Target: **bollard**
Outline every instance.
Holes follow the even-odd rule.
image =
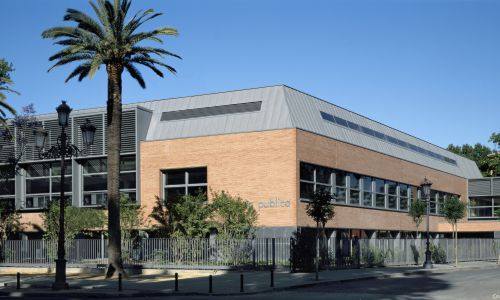
[[[177,293],[178,289],[178,273],[175,273],[175,282],[174,291],[176,291]]]
[[[271,274],[270,281],[270,286],[273,287],[274,287],[274,270],[272,269],[270,270]]]
[[[242,274],[240,274],[240,292],[243,293],[244,291],[244,275]]]
[[[118,291],[122,291],[122,275],[120,272],[118,275]]]
[[[20,274],[21,273],[17,272],[16,276],[17,286],[16,284],[16,289],[20,289],[21,288],[20,279]]]
[[[209,293],[211,294],[213,292],[212,283],[212,275],[209,275]]]

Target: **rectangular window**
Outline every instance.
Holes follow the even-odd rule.
[[[375,188],[376,192],[375,199],[375,203],[376,207],[383,208],[385,208],[385,181],[381,179],[375,179]]]
[[[372,178],[368,176],[364,176],[362,177],[363,187],[363,206],[372,206]]]
[[[326,191],[331,194],[332,192],[332,169],[302,162],[300,164],[300,199],[311,199],[314,191]]]
[[[361,176],[357,174],[349,173],[349,176],[350,194],[349,199],[350,197],[350,202],[348,203],[355,205],[359,205],[360,203],[360,186]]]
[[[396,182],[390,181],[386,181],[387,185],[388,197],[388,208],[391,209],[397,209],[397,203],[398,199],[397,194],[397,189],[398,185]]]
[[[346,203],[346,179],[347,173],[343,171],[337,170],[335,170],[335,176],[334,174],[336,189],[335,187],[336,194],[335,201],[338,203]]]
[[[403,211],[408,211],[409,205],[409,186],[405,184],[399,184],[399,209]]]
[[[176,201],[181,197],[187,195],[195,196],[207,192],[207,170],[206,166],[201,168],[180,169],[170,170],[164,170],[164,199],[167,201]]]
[[[437,212],[436,200],[437,198],[437,192],[435,190],[431,190],[430,197],[430,203],[429,201],[430,209],[430,214],[436,214]]]

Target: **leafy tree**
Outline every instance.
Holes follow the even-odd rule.
[[[465,157],[474,161],[477,165],[483,176],[500,176],[500,165],[498,153],[491,149],[490,147],[478,143],[473,146],[466,144],[462,145],[464,146],[449,145],[447,149],[452,152]],[[491,138],[490,141],[499,145],[498,141],[500,137],[494,133]]]
[[[149,217],[156,222],[153,223],[153,228],[158,232],[161,237],[169,237],[173,231],[171,224],[173,220],[173,201],[165,201],[159,197],[155,195],[155,205],[152,210]]]
[[[126,70],[144,89],[146,85],[141,73],[135,66],[140,65],[150,69],[159,76],[164,77],[159,67],[163,67],[170,72],[175,74],[177,70],[159,60],[165,56],[181,58],[177,55],[161,48],[139,45],[142,42],[155,42],[162,43],[162,36],[177,36],[177,30],[173,28],[163,27],[151,31],[137,32],[144,23],[161,16],[152,9],[139,12],[127,21],[127,17],[131,3],[130,0],[99,0],[89,3],[97,17],[97,21],[85,13],[74,9],[68,9],[64,17],[65,21],[76,22],[76,27],[54,27],[43,32],[41,37],[46,38],[59,39],[54,43],[66,48],[50,57],[49,61],[57,61],[49,70],[74,62],[81,62],[69,75],[66,80],[77,77],[79,81],[87,77],[92,78],[102,65],[105,66],[108,78],[107,119],[106,134],[107,138],[108,166],[108,221],[109,243],[108,250],[109,264],[106,277],[112,277],[115,271],[124,274],[121,250],[120,209],[119,172],[121,143],[122,111],[122,73]]]
[[[493,133],[491,136],[489,141],[493,143],[495,145],[495,149],[489,156],[489,162],[490,176],[500,176],[500,133]]]
[[[77,234],[81,233],[89,235],[92,230],[104,228],[106,219],[104,211],[93,208],[84,208],[67,205],[65,208],[65,239],[70,240],[75,238]],[[42,214],[43,227],[46,231],[44,235],[45,238],[51,240],[57,240],[59,231],[59,203],[55,201],[50,204],[48,209]]]
[[[217,229],[219,238],[230,239],[244,239],[250,237],[253,233],[257,220],[258,215],[252,204],[238,196],[233,196],[224,191],[219,192],[212,192],[212,203],[210,204],[212,213],[211,217],[213,224]]]
[[[121,204],[120,211],[121,211],[120,216],[121,234],[124,239],[130,239],[134,231],[140,230],[141,228],[145,226],[145,221],[144,212],[143,208],[139,205],[131,204],[128,198],[124,196],[121,197],[120,206]]]
[[[318,280],[319,263],[320,255],[320,247],[319,243],[320,231],[320,224],[323,238],[323,247],[327,246],[326,245],[326,241],[325,226],[328,221],[334,218],[335,213],[333,204],[334,198],[329,191],[324,190],[320,190],[314,192],[311,198],[311,202],[307,203],[306,211],[307,215],[313,219],[316,223],[316,280]]]
[[[465,217],[465,213],[466,207],[464,203],[459,200],[456,196],[452,196],[454,197],[447,198],[444,204],[442,209],[442,213],[448,222],[452,225],[453,231],[453,236],[455,248],[455,261],[456,267],[458,264],[458,239],[457,222]]]
[[[4,202],[0,202],[0,240],[6,240],[10,234],[16,233],[21,230],[21,215],[16,211],[14,206]]]
[[[426,212],[427,204],[423,201],[420,199],[415,199],[410,206],[408,214],[412,219],[416,226],[416,238],[418,238],[419,232],[419,227],[423,220],[423,218],[426,214]]]
[[[14,90],[9,86],[13,84],[13,82],[11,78],[10,73],[14,71],[13,65],[2,58],[0,58],[0,126],[6,127],[7,115],[6,111],[11,113],[11,114],[15,115],[16,113],[15,109],[6,102],[6,98],[5,92],[9,92],[19,94],[17,91]]]

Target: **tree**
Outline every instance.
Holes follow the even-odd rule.
[[[212,214],[211,218],[218,233],[218,238],[229,239],[245,239],[250,237],[253,233],[257,220],[258,215],[257,212],[251,203],[238,196],[233,196],[224,191],[219,192],[212,192],[212,199],[211,208]]]
[[[414,238],[418,238],[419,232],[419,227],[423,220],[424,215],[425,216],[427,207],[425,202],[420,199],[415,199],[410,206],[408,214],[412,219],[416,226],[416,237]]]
[[[124,274],[121,253],[119,171],[121,142],[122,106],[122,73],[126,70],[144,89],[146,85],[141,73],[135,66],[141,65],[150,69],[159,76],[164,77],[159,67],[163,67],[174,75],[177,70],[159,60],[165,56],[181,58],[177,55],[161,48],[138,45],[142,42],[155,42],[162,43],[161,36],[177,36],[177,30],[173,28],[163,27],[151,31],[137,32],[141,25],[162,15],[161,13],[155,13],[153,9],[138,12],[130,20],[126,21],[131,3],[130,0],[98,0],[89,3],[97,17],[97,21],[85,13],[74,9],[68,9],[63,20],[77,23],[76,27],[54,27],[43,32],[41,37],[46,38],[59,39],[54,43],[65,48],[49,58],[50,61],[57,61],[49,70],[74,62],[81,62],[67,77],[66,82],[75,77],[80,81],[87,77],[92,78],[103,64],[106,68],[108,78],[107,125],[106,124],[108,174],[107,178],[108,194],[108,225],[109,241],[108,252],[109,262],[106,278],[112,277],[115,272]]]
[[[329,191],[324,190],[320,190],[314,192],[311,198],[311,202],[307,203],[306,211],[307,215],[313,219],[316,223],[316,280],[318,280],[319,262],[319,256],[320,248],[319,244],[320,226],[321,225],[323,240],[326,240],[325,227],[326,223],[333,218],[335,214],[333,202],[334,198]],[[326,242],[322,243],[325,247]]]
[[[16,232],[20,231],[21,227],[21,215],[16,211],[14,206],[10,205],[9,203],[1,202],[0,205],[0,240],[6,240],[10,234],[16,233]]]
[[[120,220],[121,234],[124,239],[130,239],[134,231],[138,231],[145,225],[144,210],[140,205],[132,204],[127,197],[123,196],[122,195],[120,205],[121,205],[120,212]]]
[[[498,152],[498,147],[500,147],[500,133],[493,133],[491,137],[490,136],[490,141],[496,145],[497,149],[496,151],[487,146],[478,143],[473,146],[467,144],[461,145],[463,146],[449,145],[447,148],[448,150],[457,154],[465,157],[474,161],[478,167],[481,172],[483,176],[489,177],[500,176],[500,156]]]
[[[0,58],[0,126],[6,127],[7,115],[6,111],[11,113],[11,114],[15,115],[16,113],[15,109],[6,102],[6,98],[5,92],[9,92],[19,94],[17,91],[14,90],[9,86],[13,84],[13,82],[11,78],[10,73],[14,71],[13,65],[2,58]]]
[[[455,265],[458,266],[458,237],[457,222],[465,217],[465,211],[466,207],[464,203],[459,200],[455,195],[446,199],[443,206],[441,211],[444,216],[448,222],[452,225],[455,253]]]
[[[65,208],[65,220],[64,224],[65,230],[65,239],[69,240],[73,239],[80,233],[89,235],[91,231],[104,228],[106,219],[104,211],[92,208],[84,208],[67,205]],[[49,208],[42,213],[43,227],[45,230],[44,238],[51,240],[57,240],[59,231],[59,205],[57,201],[53,201],[49,206]]]

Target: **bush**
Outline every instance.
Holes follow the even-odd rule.
[[[384,251],[371,247],[369,247],[362,250],[362,260],[367,267],[381,267],[385,266],[385,261],[391,254],[390,250]]]
[[[439,264],[443,264],[447,263],[447,255],[444,249],[431,243],[430,245],[431,257],[433,262]]]

